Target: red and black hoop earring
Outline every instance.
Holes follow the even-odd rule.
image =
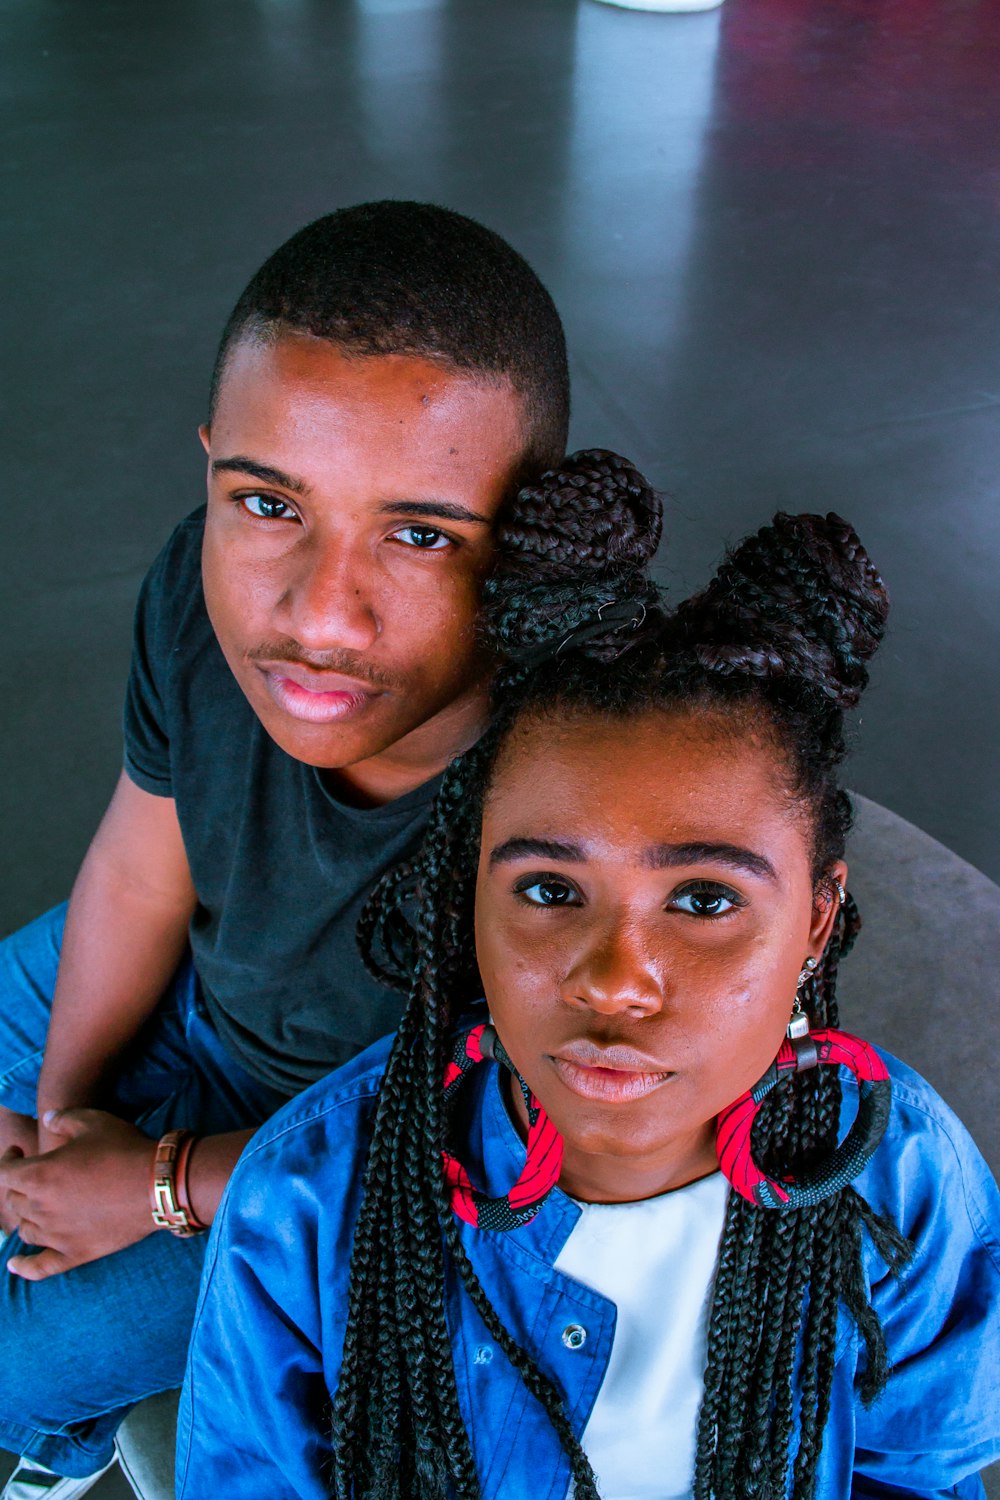
[[[563,1156],[562,1138],[514,1066],[491,1024],[482,1024],[456,1037],[444,1075],[444,1097],[447,1111],[466,1075],[481,1061],[492,1059],[508,1070],[519,1084],[528,1115],[527,1157],[523,1171],[509,1191],[500,1197],[492,1197],[474,1186],[465,1168],[454,1154],[446,1150],[442,1152],[445,1180],[449,1190],[452,1208],[458,1217],[478,1228],[505,1231],[515,1229],[531,1221],[535,1217],[558,1180]]]
[[[759,1207],[781,1211],[814,1205],[844,1188],[862,1172],[883,1138],[891,1106],[891,1082],[883,1061],[869,1043],[839,1029],[827,1028],[812,1032],[801,1002],[801,988],[818,965],[810,958],[803,968],[787,1033],[775,1060],[757,1084],[719,1114],[716,1131],[716,1150],[721,1170],[739,1194]],[[761,1102],[784,1074],[802,1071],[819,1065],[847,1066],[859,1082],[859,1105],[857,1115],[846,1137],[824,1162],[800,1178],[772,1179],[753,1160],[751,1133]]]

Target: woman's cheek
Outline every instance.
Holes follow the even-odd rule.
[[[515,1013],[524,1008],[525,999],[537,1002],[544,967],[534,952],[525,950],[516,933],[509,932],[506,925],[492,928],[488,936],[484,932],[477,942],[480,969],[487,1000],[496,1019],[501,1014]]]

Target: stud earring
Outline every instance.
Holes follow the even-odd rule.
[[[796,1002],[800,1004],[800,994],[804,986],[815,972],[818,967],[818,960],[812,956],[808,956],[804,961],[797,980],[796,995]]]

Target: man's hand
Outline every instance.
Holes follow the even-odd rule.
[[[42,1247],[37,1254],[12,1256],[7,1269],[25,1279],[37,1281],[99,1258],[138,1241],[154,1231],[149,1202],[149,1176],[156,1143],[133,1126],[104,1111],[79,1108],[48,1112],[42,1123],[47,1143],[53,1146],[42,1155],[28,1155],[15,1143],[0,1157],[0,1209],[28,1245]]]
[[[15,1112],[0,1105],[0,1162],[9,1155],[13,1158],[37,1154],[40,1149],[36,1121],[32,1116]],[[17,1217],[9,1207],[7,1192],[0,1188],[0,1234],[9,1234],[17,1229]]]

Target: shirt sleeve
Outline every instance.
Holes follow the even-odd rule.
[[[166,676],[172,644],[163,606],[165,602],[165,552],[161,552],[142,581],[132,626],[132,656],[124,701],[124,768],[135,785],[155,796],[172,796],[171,763],[169,756],[169,734],[166,725]]]
[[[228,1187],[212,1231],[179,1413],[177,1457],[177,1500],[204,1500],[213,1495],[231,1500],[328,1500],[330,1395],[325,1382],[315,1301],[318,1276],[307,1247],[314,1237],[305,1225],[274,1222],[275,1192],[268,1192],[256,1168],[248,1174],[241,1163]]]
[[[134,617],[132,653],[123,716],[125,770],[132,781],[144,791],[164,797],[173,796],[169,737],[166,706],[166,679],[172,642],[164,638],[169,634],[164,615],[164,560],[162,554],[144,579],[138,598]]]
[[[921,1122],[913,1099],[904,1104],[910,1123],[899,1148],[901,1185],[896,1203],[883,1206],[914,1243],[913,1260],[898,1278],[887,1275],[875,1285],[872,1296],[885,1330],[892,1370],[886,1390],[870,1408],[857,1407],[855,1470],[851,1493],[856,1500],[906,1496],[930,1500],[946,1496],[970,1500],[984,1494],[977,1472],[1000,1456],[1000,1195],[988,1169],[964,1128],[944,1106]]]

